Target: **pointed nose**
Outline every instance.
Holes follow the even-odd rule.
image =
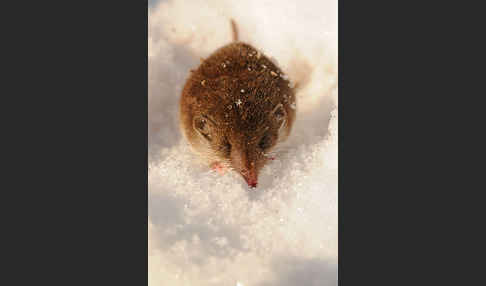
[[[250,180],[252,179],[248,180],[247,179],[247,183],[250,188],[256,188],[257,186],[257,181],[255,180]]]
[[[254,169],[243,169],[241,172],[241,174],[247,183],[249,187],[254,188],[256,188],[258,180],[257,175]]]

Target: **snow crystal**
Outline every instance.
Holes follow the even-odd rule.
[[[149,76],[148,80],[149,174],[148,281],[151,286],[165,285],[184,286],[194,285],[205,286],[235,285],[244,286],[337,285],[338,238],[337,211],[337,142],[337,0],[312,1],[301,0],[297,6],[293,0],[262,1],[258,0],[236,1],[213,0],[209,6],[205,0],[165,0],[153,4],[149,10]],[[299,105],[293,130],[287,141],[266,155],[273,158],[261,171],[257,188],[250,192],[241,176],[232,172],[221,175],[212,171],[195,156],[179,130],[179,98],[190,70],[198,67],[200,58],[206,58],[215,50],[231,41],[230,17],[238,24],[240,38],[278,60],[280,68],[294,81],[300,84],[296,95]],[[231,63],[227,60],[221,64],[227,66]]]

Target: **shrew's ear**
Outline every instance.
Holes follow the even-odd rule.
[[[198,133],[200,135],[207,140],[211,142],[212,138],[211,134],[213,129],[213,125],[211,121],[204,115],[199,115],[194,117],[193,122],[193,127]]]
[[[287,121],[287,114],[282,104],[280,103],[272,110],[271,115],[272,120],[276,125],[276,126],[280,132],[285,125]]]

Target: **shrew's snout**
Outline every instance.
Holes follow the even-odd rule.
[[[246,169],[246,168],[240,171],[241,174],[247,183],[249,187],[254,188],[256,188],[258,181],[258,176],[256,172],[255,168],[250,168]]]

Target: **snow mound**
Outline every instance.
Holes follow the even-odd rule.
[[[337,285],[338,238],[337,233],[337,130],[337,1],[216,1],[168,1],[151,5],[149,12],[149,238],[149,285],[238,285],[242,286],[305,285]],[[197,67],[199,60],[231,40],[230,17],[237,22],[241,39],[255,46],[274,59],[293,81],[299,84],[297,99],[297,117],[292,134],[286,143],[280,148],[276,159],[263,168],[257,190],[250,191],[241,176],[231,173],[221,176],[198,162],[182,138],[178,125],[178,103],[181,90],[191,68]]]

